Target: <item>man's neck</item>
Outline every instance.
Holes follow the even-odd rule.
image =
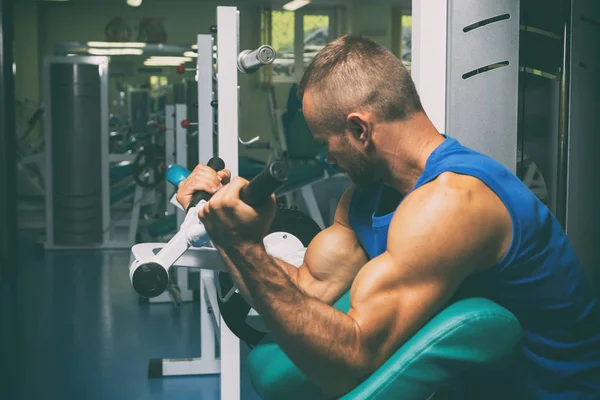
[[[382,147],[382,154],[387,174],[384,183],[392,187],[404,195],[408,194],[413,188],[425,169],[427,161],[434,150],[444,141],[444,137],[440,134],[427,117],[423,114],[389,127],[390,131],[385,137],[387,142]]]

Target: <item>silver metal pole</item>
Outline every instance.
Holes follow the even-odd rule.
[[[569,126],[570,91],[571,39],[570,35],[571,27],[571,0],[563,2],[563,19],[563,55],[561,71],[559,103],[559,122],[557,170],[557,176],[556,217],[565,230],[566,229],[567,217],[568,168]]]

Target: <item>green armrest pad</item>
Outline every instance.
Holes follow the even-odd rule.
[[[444,309],[393,354],[379,369],[353,390],[344,396],[342,400],[373,399],[389,399],[396,398],[425,400],[438,389],[448,384],[463,371],[473,368],[489,368],[502,367],[511,361],[518,350],[522,334],[522,329],[516,317],[506,309],[489,300],[480,298],[471,298],[456,302]],[[258,394],[264,399],[309,399],[314,400],[327,398],[317,387],[308,380],[277,345],[268,336],[251,351],[248,360],[248,368],[251,381]],[[345,294],[334,306],[344,312],[349,311],[349,294]]]

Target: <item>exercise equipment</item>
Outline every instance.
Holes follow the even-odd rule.
[[[511,313],[495,303],[483,298],[469,298],[454,303],[442,310],[404,344],[376,371],[358,386],[340,399],[344,400],[400,398],[410,400],[433,399],[436,392],[450,385],[464,372],[471,370],[510,368],[520,349],[522,329],[516,317]],[[300,400],[307,399],[320,400],[330,398],[324,394],[301,373],[271,337],[267,336],[250,353],[247,364],[252,384],[263,400],[280,399]],[[350,308],[350,295],[347,293],[333,306],[346,314]]]
[[[198,154],[198,149],[190,152],[190,147],[198,147],[198,142],[190,141],[188,132],[182,123],[188,117],[188,108],[186,104],[166,105],[165,137],[165,146],[164,165],[176,165],[188,167],[195,164],[189,161],[190,154]],[[166,182],[164,189],[165,196],[164,200],[165,208],[165,213],[148,225],[145,232],[152,242],[166,242],[176,234],[178,227],[182,224],[185,217],[183,210],[179,210],[175,205],[174,199],[176,188],[165,178],[166,170],[161,170],[161,180]],[[170,274],[171,281],[166,292],[159,296],[149,299],[150,303],[160,303],[171,302],[177,307],[183,303],[193,300],[194,294],[190,287],[187,269],[178,268]]]
[[[148,143],[139,149],[131,166],[131,170],[134,181],[140,186],[147,189],[155,188],[164,181],[164,175],[166,170],[165,155],[165,147],[156,144]]]
[[[198,121],[194,128],[198,131],[199,149],[199,159],[204,160],[210,159],[214,153],[213,143],[216,113],[218,132],[218,153],[234,176],[239,174],[238,144],[250,142],[240,138],[238,132],[238,106],[239,102],[238,83],[239,36],[238,21],[238,10],[234,7],[217,7],[217,25],[220,30],[215,44],[211,35],[197,35],[197,60],[196,77],[198,84]],[[233,400],[240,398],[240,356],[239,339],[230,331],[218,312],[217,293],[214,271],[220,269],[224,270],[221,259],[215,249],[206,246],[199,248],[191,248],[175,261],[170,267],[200,268],[201,357],[181,359],[151,359],[149,365],[149,377],[161,377],[166,376],[220,374],[221,380],[221,397]],[[165,247],[165,243],[141,243],[132,247],[131,264],[144,257],[152,257]],[[216,72],[214,68],[213,47],[216,43]],[[214,351],[217,340],[220,347],[219,355]],[[172,196],[171,203],[176,207],[180,207]],[[178,120],[175,129],[184,129]],[[212,91],[213,83],[217,84],[216,94]],[[222,106],[213,107],[214,99]]]
[[[183,112],[176,111],[177,118],[174,129],[193,130],[197,132],[200,159],[207,160],[214,155],[213,139],[218,138],[218,153],[234,176],[242,174],[243,158],[239,157],[239,145],[259,146],[258,137],[247,140],[242,139],[238,133],[238,73],[242,71],[239,64],[238,10],[234,7],[217,7],[218,34],[216,43],[209,35],[197,35],[197,56],[196,79],[198,83],[198,122],[182,123],[178,116],[185,114],[185,105],[181,105]],[[166,376],[221,374],[221,397],[233,400],[240,398],[240,358],[239,340],[231,331],[220,312],[219,299],[223,302],[236,298],[235,292],[219,285],[217,281],[227,275],[217,275],[214,271],[225,271],[218,253],[208,245],[200,248],[191,247],[170,266],[185,276],[189,268],[200,269],[201,357],[181,359],[150,359],[148,376],[154,378]],[[296,256],[290,262],[296,261],[305,247],[297,238],[283,232],[275,232],[269,237],[276,245],[265,243],[270,253],[281,258],[286,258],[286,249]],[[130,265],[145,257],[152,257],[164,249],[165,243],[140,243],[132,248]],[[250,310],[246,319],[247,324],[261,330],[261,320],[254,310]],[[265,168],[265,164],[252,163],[255,171],[249,179]],[[172,196],[170,202],[175,208],[181,207]],[[214,68],[213,48],[216,44],[216,70]],[[215,351],[215,341],[220,345],[219,356]],[[150,299],[169,298],[166,291],[163,295]],[[187,69],[181,67],[179,73],[185,73]],[[175,153],[180,154],[179,147]],[[177,224],[182,226],[183,220]],[[180,217],[186,214],[178,213]]]
[[[135,155],[127,153],[116,154],[109,151],[108,112],[108,58],[83,56],[65,57],[51,56],[44,59],[45,149],[45,191],[46,229],[45,248],[49,250],[74,249],[113,249],[130,248],[136,241],[143,199],[147,199],[141,186],[135,184],[130,172]]]
[[[599,212],[595,195],[594,172],[588,167],[596,161],[597,138],[594,133],[600,117],[593,105],[597,103],[599,80],[597,66],[600,62],[600,38],[597,34],[598,18],[586,17],[600,15],[599,3],[595,1],[572,0],[566,8],[555,2],[547,7],[547,12],[540,12],[537,2],[504,0],[480,2],[465,0],[413,0],[412,35],[413,39],[412,72],[423,106],[439,131],[454,137],[464,145],[494,158],[524,180],[531,177],[529,168],[519,169],[519,150],[536,163],[545,180],[537,179],[534,190],[553,213],[564,228],[584,266],[588,266],[591,277],[600,256],[600,248],[597,244]]]
[[[30,134],[39,126],[42,124],[44,113],[44,108],[36,104],[31,115],[29,115],[25,123],[26,126],[17,135],[16,157],[17,165],[17,172],[20,176],[19,180],[27,185],[26,191],[28,191],[35,196],[44,196],[44,187],[45,176],[43,143],[32,143]],[[20,105],[22,109],[28,109],[24,105]],[[28,104],[30,102],[24,101],[23,104]]]
[[[194,194],[193,199],[186,211],[186,217],[178,233],[157,254],[149,256],[145,254],[137,258],[130,266],[130,278],[134,290],[143,297],[151,298],[160,295],[166,290],[169,280],[169,270],[173,264],[177,260],[187,251],[190,246],[200,247],[206,244],[209,239],[198,216],[200,210],[211,196],[209,193],[201,191]],[[250,205],[259,204],[274,193],[276,189],[286,182],[288,173],[284,163],[274,162],[268,166],[247,185],[240,193],[240,199]],[[208,166],[218,171],[224,168],[224,162],[218,158],[214,158],[209,161]]]
[[[288,255],[300,255],[302,260],[305,249],[313,238],[320,232],[320,227],[310,218],[293,206],[289,208],[280,203],[276,211],[274,219],[270,227],[268,236],[264,240],[267,249],[277,249],[270,252]],[[255,327],[247,321],[250,313],[251,318],[258,315],[236,289],[228,273],[218,270],[216,278],[218,308],[223,319],[232,332],[241,340],[251,347],[255,346],[264,336],[266,332]],[[168,169],[168,181],[175,186],[188,177],[191,172],[175,164]]]
[[[321,230],[317,223],[294,206],[288,208],[284,204],[280,204],[276,211],[274,219],[270,227],[268,235],[264,239],[265,248],[269,254],[279,254],[281,259],[298,266],[302,264],[305,252],[310,242]],[[224,272],[217,271],[217,289],[218,295],[217,299],[221,316],[232,332],[242,341],[252,348],[262,340],[268,331],[262,324],[257,313],[251,307],[235,287],[230,275]]]
[[[330,224],[335,211],[335,205],[329,210],[327,223],[323,211],[319,206],[315,193],[315,189],[324,182],[335,183],[332,187],[343,186],[338,195],[333,196],[336,204],[343,191],[350,185],[350,180],[333,166],[327,163],[324,147],[315,141],[301,110],[301,101],[296,96],[298,85],[292,84],[289,91],[288,101],[284,112],[278,109],[273,90],[269,95],[269,105],[279,145],[278,151],[288,164],[290,171],[290,178],[287,184],[281,188],[279,194],[287,198],[288,203],[293,204],[292,196],[300,196],[310,217],[323,229]]]

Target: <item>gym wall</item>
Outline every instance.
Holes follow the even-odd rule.
[[[43,58],[54,53],[54,43],[76,41],[105,41],[104,29],[107,22],[116,16],[127,18],[164,17],[169,43],[178,44],[193,44],[198,33],[208,33],[209,27],[216,23],[216,6],[221,5],[236,5],[240,11],[240,32],[241,48],[256,48],[260,43],[260,7],[241,1],[228,3],[184,1],[164,1],[144,3],[139,9],[128,7],[125,2],[88,3],[32,2],[18,2],[16,9],[17,32],[16,47],[17,81],[16,94],[17,98],[41,99],[42,78],[41,73]],[[241,98],[240,126],[242,135],[246,137],[258,134],[269,140],[272,132],[268,115],[266,92],[258,88],[258,75],[248,75],[240,74]],[[181,78],[173,70],[172,83]],[[253,150],[253,155],[257,155],[258,150]]]
[[[133,8],[126,5],[125,1],[87,2],[64,3],[60,2],[37,2],[33,0],[21,0],[15,5],[15,26],[16,98],[41,100],[42,77],[41,73],[43,58],[54,53],[54,43],[78,41],[105,41],[104,29],[107,22],[117,16],[125,18],[163,17],[169,44],[193,44],[198,33],[207,33],[210,26],[216,23],[216,6],[221,5],[237,6],[240,11],[240,32],[241,48],[257,48],[260,44],[260,29],[261,9],[257,2],[253,4],[243,0],[226,2],[173,0],[144,2],[140,8]],[[267,92],[259,86],[259,75],[239,75],[241,89],[240,133],[244,138],[259,135],[265,140],[271,140],[273,131],[268,112]],[[391,44],[392,4],[355,5],[348,3],[347,12],[338,15],[345,20],[338,22],[343,31],[368,35],[390,49]],[[274,85],[279,107],[285,107],[290,86],[287,82]],[[259,159],[268,157],[268,151],[252,150],[247,154]],[[174,73],[171,82],[177,81],[180,77]],[[248,151],[240,148],[241,155]]]

